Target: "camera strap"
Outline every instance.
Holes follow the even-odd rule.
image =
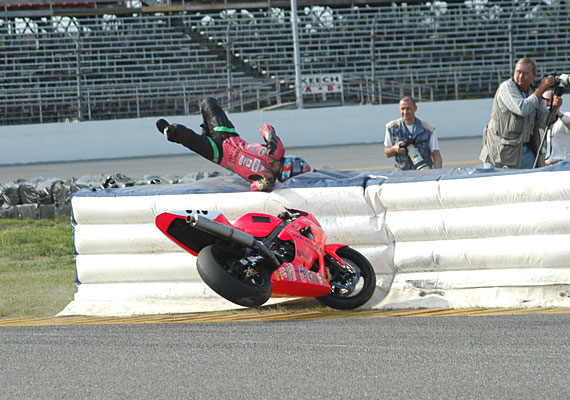
[[[415,136],[417,125],[419,122],[417,118],[416,118],[414,123],[415,124],[411,125],[411,133],[410,130],[410,125],[405,124],[402,120],[402,122],[403,128],[404,126],[405,131],[410,139],[414,138]]]

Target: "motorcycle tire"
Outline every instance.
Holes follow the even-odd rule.
[[[258,307],[265,303],[270,297],[272,292],[272,287],[270,275],[264,268],[257,268],[255,278],[244,281],[231,270],[227,264],[233,262],[239,262],[240,258],[239,256],[225,254],[215,245],[209,245],[201,250],[198,255],[196,263],[198,272],[200,276],[207,285],[218,294],[224,298],[236,304],[246,307]]]
[[[336,254],[346,263],[351,265],[355,269],[359,271],[361,279],[358,281],[352,291],[347,292],[334,287],[335,282],[334,279],[330,282],[333,287],[332,291],[326,296],[315,298],[321,303],[334,309],[347,310],[359,307],[366,303],[373,295],[376,285],[376,274],[370,262],[359,252],[349,247],[342,247],[337,250]],[[331,269],[339,268],[336,264],[334,265],[327,263],[327,267]],[[354,283],[344,281],[339,283],[344,285]]]

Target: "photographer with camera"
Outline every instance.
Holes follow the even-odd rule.
[[[562,161],[566,161],[570,160],[570,112],[562,112],[557,108],[554,113],[550,127],[546,129],[546,166],[550,166]],[[542,96],[546,103],[547,107],[551,108],[553,98],[555,95],[553,90],[548,90]]]
[[[515,168],[533,168],[536,156],[540,148],[541,139],[539,128],[545,128],[548,111],[547,107],[541,100],[543,93],[556,84],[555,76],[548,76],[542,80],[536,89],[532,88],[532,83],[536,76],[536,65],[530,58],[522,58],[516,63],[514,73],[512,78],[501,83],[495,94],[490,121],[483,131],[483,144],[480,157],[484,167]],[[560,107],[562,103],[561,97],[555,95],[553,102],[555,107]],[[542,150],[538,158],[537,166],[545,166]]]
[[[385,154],[388,158],[395,157],[395,168],[401,170],[408,170],[430,168],[442,168],[442,158],[440,153],[439,146],[434,127],[416,117],[417,106],[415,101],[411,96],[406,96],[401,99],[399,103],[399,107],[401,118],[392,121],[386,124],[386,128],[384,144],[384,150]]]

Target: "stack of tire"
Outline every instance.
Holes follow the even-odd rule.
[[[64,180],[56,178],[46,179],[41,178],[33,180],[25,180],[19,179],[12,182],[0,184],[0,217],[21,219],[30,218],[34,219],[43,218],[54,218],[56,214],[69,215],[71,211],[69,199],[70,194],[79,189],[75,184],[74,179]]]
[[[199,172],[186,175],[182,177],[174,176],[163,177],[154,175],[146,175],[140,180],[135,180],[120,173],[109,175],[88,175],[77,178],[62,179],[58,178],[37,178],[29,180],[19,179],[5,183],[0,183],[0,218],[25,219],[53,219],[57,215],[71,215],[70,195],[81,189],[88,188],[92,190],[103,190],[109,188],[114,188],[153,184],[171,184],[192,182],[204,178],[220,174],[216,172],[208,173]]]

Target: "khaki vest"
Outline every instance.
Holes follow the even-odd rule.
[[[435,128],[426,122],[417,118],[415,119],[421,123],[421,130],[414,135],[415,145],[424,159],[429,168],[433,170],[433,156],[429,147],[429,143],[434,132]],[[391,139],[394,144],[401,140],[404,141],[408,138],[401,128],[403,122],[401,118],[389,122],[386,126]],[[395,168],[402,170],[413,170],[414,168],[410,158],[407,153],[403,154],[396,154],[395,159]]]
[[[482,150],[480,154],[480,160],[484,162],[488,162],[497,167],[502,168],[515,168],[520,169],[523,165],[523,152],[522,131],[525,118],[509,111],[501,112],[498,107],[497,92],[494,98],[491,119],[483,131],[483,143]],[[540,146],[541,136],[539,129],[539,121],[535,121],[534,128],[528,146],[535,154]],[[544,160],[544,152],[542,152],[538,162],[537,167],[541,167],[545,165]]]

